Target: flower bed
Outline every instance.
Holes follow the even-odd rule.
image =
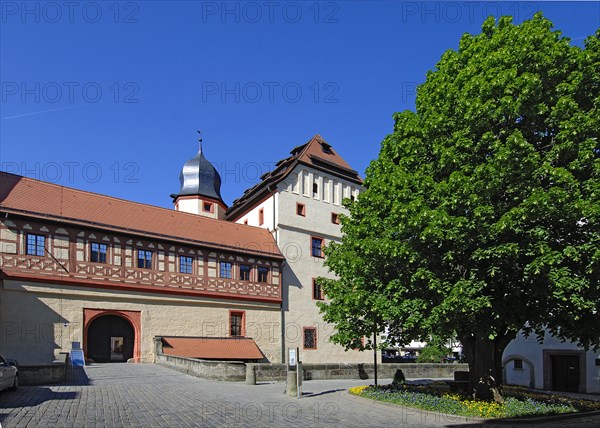
[[[426,385],[401,385],[396,387],[392,385],[376,387],[372,386],[361,386],[348,389],[350,393],[356,395],[385,402],[418,408],[423,410],[439,412],[462,416],[484,418],[504,418],[540,415],[552,415],[594,410],[600,410],[600,403],[584,400],[577,400],[566,397],[529,391],[517,388],[504,388],[504,403],[499,403],[479,401],[463,395],[449,393],[446,386],[438,383],[433,383]]]

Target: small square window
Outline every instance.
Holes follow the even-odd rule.
[[[107,245],[105,244],[91,242],[91,249],[90,258],[91,262],[106,263],[107,257]]]
[[[245,265],[244,264],[240,265],[240,280],[246,280],[246,281],[250,280],[250,276],[251,268],[249,265]]]
[[[324,258],[323,247],[324,242],[323,238],[316,237],[312,237],[311,240],[311,253],[313,257]]]
[[[339,214],[331,212],[331,222],[334,224],[340,224],[339,218]]]
[[[26,252],[27,255],[41,256],[45,255],[45,235],[27,234],[26,239],[27,239]]]
[[[209,202],[204,202],[203,204],[203,208],[204,212],[213,213],[214,209],[214,204]]]
[[[514,369],[523,369],[523,361],[520,359],[514,359],[514,366],[513,364]]]
[[[297,203],[296,210],[297,215],[302,216],[304,217],[306,212],[305,204]]]
[[[181,255],[179,258],[180,263],[179,264],[179,272],[182,273],[188,274],[192,274],[193,261],[192,257],[186,256]]]
[[[223,278],[231,278],[231,270],[232,264],[229,262],[220,261],[220,277]]]
[[[324,300],[322,288],[320,284],[318,283],[316,279],[313,279],[313,299],[316,300]]]
[[[303,330],[303,345],[304,349],[317,349],[317,335],[316,328],[312,327],[305,327]]]
[[[138,250],[138,268],[151,269],[152,267],[152,251],[144,250]]]
[[[261,208],[258,213],[259,221],[259,225],[263,225],[264,223],[264,210]]]
[[[265,283],[267,282],[268,278],[268,269],[269,268],[260,266],[257,268],[258,278],[258,282]]]

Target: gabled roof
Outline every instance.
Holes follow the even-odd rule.
[[[303,164],[362,186],[362,180],[357,171],[353,170],[348,164],[320,135],[316,134],[306,143],[292,149],[289,157],[278,161],[274,170],[263,175],[260,182],[253,187],[245,191],[244,195],[234,201],[232,205],[226,212],[226,219],[235,221],[257,202],[270,193],[274,193],[274,186],[285,179],[294,169],[298,165]]]
[[[163,353],[169,355],[187,358],[218,360],[261,360],[265,357],[252,338],[241,337],[162,337]]]
[[[79,190],[0,171],[0,211],[98,229],[111,231],[128,235],[138,235],[167,241],[171,241],[229,251],[254,254],[271,258],[284,259],[272,235],[266,229],[238,224],[130,201]]]

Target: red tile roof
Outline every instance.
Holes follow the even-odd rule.
[[[357,171],[353,170],[348,164],[320,135],[316,134],[306,143],[292,149],[289,157],[279,161],[274,170],[263,175],[259,183],[245,192],[243,196],[234,201],[231,207],[227,210],[226,218],[230,220],[235,221],[272,191],[272,186],[284,180],[298,164],[304,164],[314,168],[339,177],[362,186],[362,180]]]
[[[266,229],[233,223],[228,221],[212,219],[202,216],[129,201],[57,185],[0,171],[0,211],[8,212],[101,229],[106,229],[127,234],[142,235],[169,241],[175,241],[232,251],[256,254],[279,259],[283,258],[271,233]]]
[[[253,339],[241,337],[162,337],[163,349],[163,353],[169,355],[190,358],[218,360],[261,360],[265,357]]]

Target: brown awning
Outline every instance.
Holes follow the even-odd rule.
[[[252,338],[240,337],[162,337],[163,349],[163,353],[169,355],[190,358],[218,360],[261,360],[265,357]]]

